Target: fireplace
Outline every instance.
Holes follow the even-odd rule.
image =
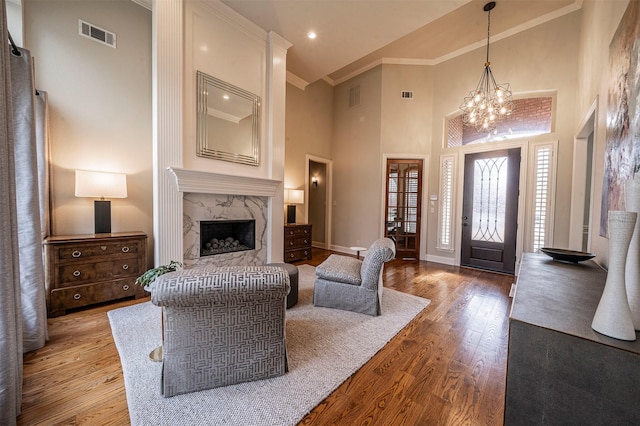
[[[252,219],[248,220],[224,220],[200,221],[200,257],[243,251],[255,249],[255,220]]]

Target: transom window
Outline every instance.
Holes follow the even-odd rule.
[[[482,132],[477,132],[473,126],[464,126],[462,114],[448,120],[447,126],[448,132],[447,147],[459,147],[465,145],[501,140],[505,140],[550,133],[552,129],[553,97],[538,97],[513,100],[514,106],[512,114],[498,123],[496,129],[489,134]]]

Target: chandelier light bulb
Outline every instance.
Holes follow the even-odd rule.
[[[506,114],[507,111],[505,107],[502,107],[500,110],[500,114],[504,114],[502,115]]]

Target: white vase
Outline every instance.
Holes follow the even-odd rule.
[[[616,211],[609,211],[608,219],[609,239],[609,267],[603,292],[592,322],[592,328],[596,331],[607,336],[622,340],[631,341],[636,340],[636,334],[628,301],[625,283],[625,268],[628,250],[638,215],[636,212]]]
[[[640,220],[637,220],[629,247],[626,261],[625,278],[625,282],[628,300],[635,330],[640,330]],[[636,212],[640,214],[640,177],[625,181],[625,209],[629,212]]]

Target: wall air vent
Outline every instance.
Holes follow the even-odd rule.
[[[413,91],[402,91],[401,94],[401,98],[404,99],[412,99],[413,97]]]
[[[349,108],[354,107],[360,105],[360,86],[359,85],[355,86],[354,86],[349,89]]]
[[[79,18],[78,23],[79,33],[80,35],[114,48],[116,48],[116,34],[96,26],[80,19]]]

